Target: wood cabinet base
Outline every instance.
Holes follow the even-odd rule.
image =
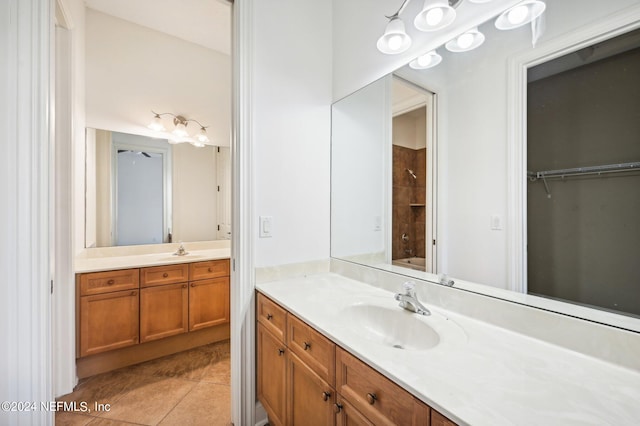
[[[222,324],[217,326],[210,327],[184,334],[169,337],[158,340],[80,358],[76,360],[77,376],[81,379],[120,368],[190,349],[207,344],[228,340],[230,336],[230,324]]]

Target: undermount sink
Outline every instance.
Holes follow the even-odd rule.
[[[182,255],[175,255],[171,254],[173,255],[169,255],[161,257],[156,260],[161,261],[177,261],[196,260],[203,257],[202,255],[194,255],[190,254]]]
[[[438,345],[441,341],[440,336],[428,323],[428,317],[424,317],[400,308],[393,308],[370,304],[358,304],[347,307],[341,311],[340,317],[351,331],[368,340],[386,347],[415,351],[428,350]]]

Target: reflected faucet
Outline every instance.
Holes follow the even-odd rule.
[[[180,256],[184,256],[189,254],[185,249],[181,241],[180,244],[180,245],[175,253],[173,253],[173,255]]]
[[[403,284],[404,294],[400,293],[395,295],[395,300],[400,301],[399,306],[407,310],[426,316],[431,314],[430,312],[418,299],[415,292],[415,283],[411,281],[408,281]]]

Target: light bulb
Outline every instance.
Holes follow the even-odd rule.
[[[465,34],[460,35],[457,40],[457,43],[460,48],[465,49],[469,47],[473,44],[474,39],[474,35],[469,33],[465,33]]]
[[[172,133],[177,136],[180,137],[187,137],[188,135],[188,131],[187,133],[185,124],[181,123],[178,123]]]
[[[191,141],[190,143],[195,147],[196,147],[200,148],[205,146],[205,144],[201,142],[197,141]]]
[[[207,135],[206,136],[206,131],[204,127],[202,127],[199,132],[196,136],[196,140],[199,142],[204,144],[209,142],[210,141]]]
[[[399,49],[402,45],[402,37],[399,35],[395,35],[390,37],[388,43],[389,49],[393,50],[394,51]]]
[[[444,16],[444,12],[443,9],[438,7],[439,8],[434,8],[429,10],[426,14],[426,20],[427,24],[431,26],[435,26],[439,24],[442,20]]]
[[[417,61],[420,66],[424,67],[428,66],[431,62],[433,57],[433,54],[429,53],[418,57]]]
[[[156,131],[164,131],[165,129],[162,123],[160,116],[156,114],[153,120],[148,126],[149,129]]]
[[[516,25],[522,23],[527,17],[529,13],[529,8],[525,5],[520,5],[509,11],[507,15],[508,20],[511,24]]]

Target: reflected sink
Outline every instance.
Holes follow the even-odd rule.
[[[428,323],[428,317],[421,316],[400,308],[391,308],[382,306],[366,304],[359,304],[350,306],[342,310],[339,315],[349,329],[360,336],[375,343],[388,347],[413,351],[419,351],[431,349],[440,343],[440,336]]]

